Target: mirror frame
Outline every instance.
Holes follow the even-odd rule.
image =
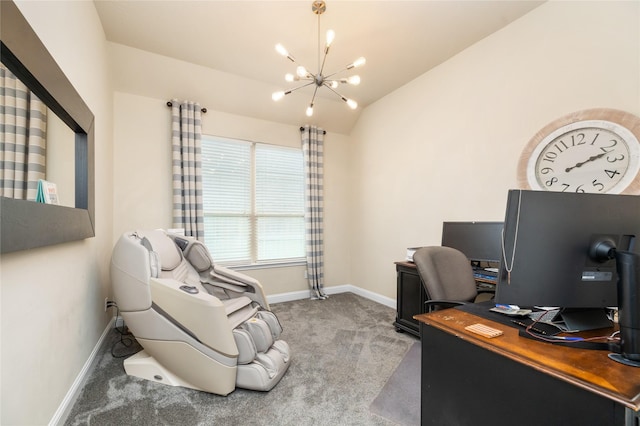
[[[21,80],[59,117],[75,132],[75,208],[64,206],[38,203],[31,201],[0,197],[0,253],[12,252],[95,237],[94,152],[94,116],[22,14],[13,1],[4,0],[0,2],[0,54],[2,62]]]

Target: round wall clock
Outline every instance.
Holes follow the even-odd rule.
[[[609,109],[591,109],[573,113],[553,121],[538,132],[529,142],[522,152],[518,166],[518,179],[520,187],[528,189],[564,192],[572,192],[640,194],[640,117],[622,111]]]

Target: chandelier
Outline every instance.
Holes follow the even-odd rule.
[[[312,12],[318,16],[318,70],[315,74],[311,72],[305,67],[297,63],[293,56],[286,50],[282,44],[277,44],[275,48],[277,52],[297,65],[296,74],[286,74],[284,79],[288,82],[305,81],[306,83],[288,90],[275,92],[272,95],[272,99],[276,102],[292,92],[311,85],[315,85],[311,100],[306,110],[306,115],[310,117],[313,113],[314,103],[318,88],[325,87],[334,93],[352,109],[356,109],[358,105],[356,101],[347,98],[342,95],[336,90],[340,84],[345,84],[358,85],[360,82],[360,77],[356,75],[340,78],[334,76],[348,70],[364,65],[366,61],[364,57],[359,58],[344,68],[331,74],[323,75],[325,62],[331,45],[335,37],[335,32],[329,29],[326,34],[326,43],[323,52],[320,46],[320,15],[326,11],[326,6],[325,2],[320,0],[312,2]]]

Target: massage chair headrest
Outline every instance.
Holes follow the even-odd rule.
[[[163,271],[170,271],[179,266],[183,259],[181,251],[171,238],[166,235],[164,231],[160,230],[155,230],[151,231],[139,232],[140,236],[148,240],[151,246],[151,250],[157,253],[160,260],[160,266]]]

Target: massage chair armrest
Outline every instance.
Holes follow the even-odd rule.
[[[225,310],[223,303],[217,298],[195,287],[190,287],[179,281],[172,279],[151,278],[149,282],[151,293],[152,302],[169,317],[207,346],[227,356],[238,357],[238,351]]]
[[[184,237],[171,234],[168,236],[173,239],[183,252],[187,260],[198,272],[203,283],[223,289],[226,292],[233,292],[238,296],[242,295],[248,297],[262,306],[266,310],[270,309],[261,284],[253,278],[222,266],[216,265],[213,260],[206,246],[201,242],[192,237]]]
[[[230,289],[237,292],[246,292],[248,297],[257,302],[266,310],[270,310],[270,308],[263,290],[261,283],[257,280],[247,275],[239,273],[229,268],[217,265],[210,269],[210,274],[214,281],[209,283],[213,285],[218,285],[224,288]],[[227,284],[234,287],[230,288],[224,285]],[[250,286],[250,289],[245,288]]]

